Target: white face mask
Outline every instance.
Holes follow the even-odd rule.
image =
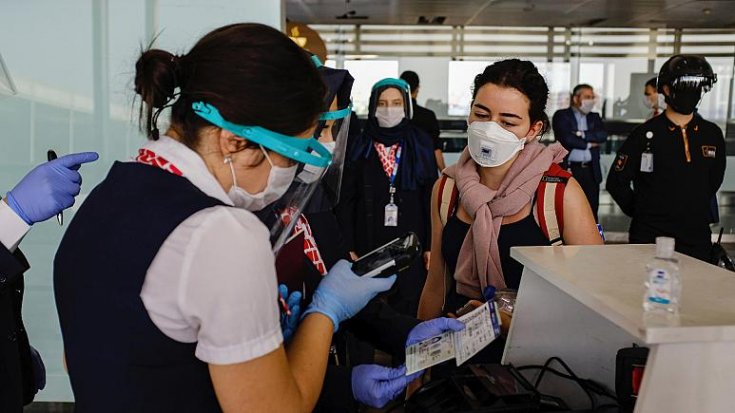
[[[582,113],[587,114],[591,112],[593,108],[595,103],[594,99],[585,99],[581,101],[581,104],[579,109]]]
[[[405,112],[403,107],[377,107],[375,115],[378,121],[379,126],[385,128],[391,128],[399,124],[405,117]]]
[[[482,167],[495,167],[503,164],[507,162],[517,153],[525,147],[526,139],[520,139],[513,133],[503,128],[498,123],[491,121],[475,121],[470,124],[468,128],[468,146],[470,154],[475,162]]]
[[[233,164],[231,158],[226,158],[224,162],[229,163],[231,169],[233,180],[233,185],[228,194],[229,198],[233,201],[234,206],[245,209],[249,211],[257,211],[261,210],[273,202],[281,198],[287,191],[294,179],[297,169],[296,165],[286,168],[275,166],[265,150],[261,147],[264,154],[271,167],[266,188],[262,191],[256,194],[250,194],[242,188],[238,186]]]
[[[317,167],[310,164],[305,164],[303,170],[299,174],[297,178],[300,181],[304,183],[309,184],[313,183],[320,179],[324,170],[324,168]],[[333,154],[336,146],[335,140],[330,142],[320,143],[331,154]]]
[[[651,109],[653,109],[654,105],[651,101],[649,97],[644,95],[643,98],[643,103],[646,108],[650,110]]]
[[[655,104],[651,102],[648,96],[644,96],[644,100],[643,102],[647,109],[651,110],[655,107],[659,109],[659,110],[663,110],[666,108],[665,97],[662,93],[658,93],[657,96],[657,101]]]

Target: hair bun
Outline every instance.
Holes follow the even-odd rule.
[[[167,104],[169,100],[173,97],[175,89],[178,85],[179,61],[179,57],[163,50],[155,49],[144,51],[136,63],[135,88],[136,92],[149,107],[156,108],[160,108]]]

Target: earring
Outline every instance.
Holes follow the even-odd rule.
[[[232,162],[232,157],[230,155],[226,155],[224,158],[224,164],[231,164]]]

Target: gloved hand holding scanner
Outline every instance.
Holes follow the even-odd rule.
[[[336,331],[340,322],[352,317],[371,299],[380,292],[388,290],[396,279],[396,275],[390,275],[387,279],[355,274],[355,263],[350,269],[350,263],[343,260],[336,264],[319,285],[312,301],[305,313],[304,317],[310,313],[318,312],[328,316],[334,322]],[[421,376],[423,370],[407,376],[405,364],[394,368],[371,364],[354,366],[351,375],[353,397],[359,402],[372,407],[381,408],[402,393],[409,383]],[[297,291],[289,291],[285,285],[279,285],[279,295],[282,299],[281,326],[285,340],[290,340],[297,328],[301,303],[301,294]],[[406,346],[442,334],[446,331],[458,331],[464,329],[464,324],[460,321],[448,318],[440,318],[419,323],[408,335]],[[400,245],[409,246],[413,245],[413,233],[398,240],[411,240],[407,244],[394,241],[388,244],[394,247],[394,253],[401,249],[396,247]],[[386,257],[386,254],[367,254],[365,258]],[[410,251],[417,254],[421,249],[413,246]],[[375,251],[386,251],[389,247],[385,246]]]
[[[386,278],[372,278],[360,277],[352,271],[351,264],[345,260],[339,260],[320,283],[315,292],[311,302],[304,313],[304,317],[316,312],[323,314],[330,318],[334,325],[334,331],[337,331],[340,323],[352,317],[358,312],[373,298],[379,293],[389,290],[395,281],[397,276],[393,275]]]
[[[355,261],[352,268],[355,274],[365,277],[384,277],[401,272],[410,266],[421,252],[421,246],[417,236],[413,232],[409,232],[401,237],[397,238],[361,257]]]

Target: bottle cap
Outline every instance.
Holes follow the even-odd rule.
[[[675,242],[674,238],[666,237],[656,237],[656,257],[661,258],[673,258],[674,251],[675,247]]]

